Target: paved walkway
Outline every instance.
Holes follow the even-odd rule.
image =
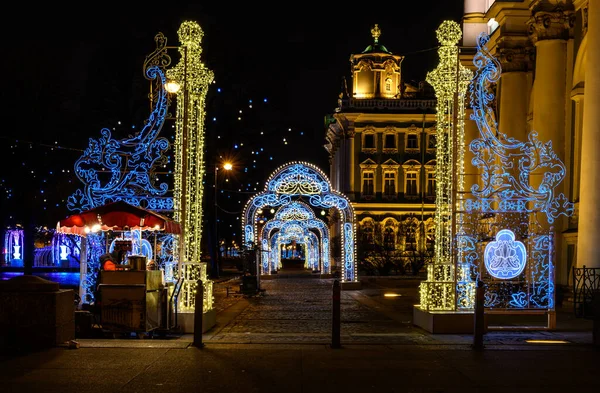
[[[204,348],[193,347],[191,335],[175,336],[164,339],[79,339],[80,349],[54,348],[34,353],[0,355],[1,392],[189,392],[345,392],[522,392],[598,392],[600,387],[597,371],[600,363],[600,351],[592,346],[591,321],[569,318],[568,310],[560,311],[557,331],[488,332],[485,336],[484,351],[473,351],[471,335],[433,335],[412,325],[412,306],[416,298],[416,282],[375,280],[359,291],[342,291],[342,349],[331,349],[330,344],[332,280],[296,276],[262,281],[263,295],[247,298],[236,295],[237,281],[222,281],[215,285],[216,307],[219,311],[217,325],[203,336]],[[531,344],[526,341],[531,338],[566,340],[567,344]],[[382,295],[391,292],[402,296],[389,298]]]
[[[206,343],[233,343],[237,344],[260,343],[293,343],[326,344],[331,342],[331,312],[333,279],[320,279],[308,274],[282,275],[272,280],[262,280],[261,286],[264,291],[261,295],[248,298],[237,298],[221,314],[217,326],[207,333],[204,339]],[[412,324],[413,305],[418,302],[418,280],[404,279],[377,279],[366,283],[361,290],[342,291],[341,306],[341,341],[345,344],[365,344],[470,345],[473,341],[473,335],[434,335]],[[557,330],[488,331],[484,337],[485,345],[530,345],[527,340],[544,340],[567,341],[567,345],[592,345],[592,321],[573,318],[571,309],[558,311]],[[385,297],[384,293],[394,293],[397,297]]]

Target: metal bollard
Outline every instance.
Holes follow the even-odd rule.
[[[200,348],[204,347],[202,340],[202,335],[203,325],[202,321],[203,317],[203,284],[202,280],[197,280],[197,287],[195,297],[194,323],[194,329],[193,346]]]
[[[482,350],[484,347],[483,343],[484,325],[484,297],[485,289],[483,281],[478,280],[476,284],[475,306],[474,315],[474,330],[473,345],[473,349],[478,350]]]
[[[592,298],[593,316],[593,345],[596,349],[600,349],[600,289],[593,292]]]
[[[332,337],[331,348],[341,348],[340,332],[341,318],[341,309],[340,305],[341,301],[341,289],[340,284],[338,280],[334,280],[333,286],[332,303]]]

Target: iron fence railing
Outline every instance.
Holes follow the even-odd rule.
[[[600,268],[588,268],[584,265],[582,268],[573,267],[573,300],[575,316],[581,318],[593,318],[593,297],[595,292],[600,294]]]

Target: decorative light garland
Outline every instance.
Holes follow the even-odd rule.
[[[312,229],[319,230],[321,238],[329,237],[329,232],[327,227],[323,221],[316,219],[312,220],[271,220],[261,229],[261,243],[263,246],[263,250],[271,251],[269,245],[269,238],[272,238],[271,233],[275,228],[279,230],[278,234],[287,238],[295,234],[302,239],[308,238],[311,242],[311,247],[316,245],[317,251],[315,255],[309,257],[306,264],[311,267],[319,266],[319,255],[318,248],[319,240],[314,233],[310,231]],[[263,274],[270,274],[270,272],[278,269],[279,264],[273,263],[271,256],[262,260],[263,270]],[[321,257],[323,263],[328,265],[323,269],[329,269],[329,264],[325,258],[329,258],[329,250],[323,247],[329,243],[321,240]],[[274,251],[279,253],[279,248]],[[307,244],[303,240],[301,244]]]
[[[201,263],[182,263],[182,272],[181,276],[183,279],[180,297],[178,299],[181,312],[194,312],[196,303],[195,299],[198,286],[198,280],[202,280],[204,293],[203,294],[203,314],[213,309],[214,302],[213,289],[213,282],[207,278],[207,264],[203,262]]]
[[[461,270],[460,266],[455,267],[457,247],[455,243],[455,220],[460,222],[460,217],[456,217],[457,204],[456,197],[464,189],[464,101],[469,82],[472,78],[472,72],[459,62],[459,49],[457,45],[462,35],[460,26],[454,21],[444,21],[435,33],[441,45],[438,51],[440,61],[436,69],[427,74],[427,81],[434,88],[437,100],[436,115],[436,197],[434,262],[427,266],[427,280],[420,284],[420,306],[427,310],[455,310],[456,269]]]
[[[179,48],[181,59],[175,67],[167,71],[167,76],[179,83],[181,87],[177,94],[175,148],[174,203],[174,219],[182,224],[183,238],[173,248],[175,260],[187,262],[199,262],[201,256],[202,202],[204,187],[203,179],[205,170],[204,165],[204,146],[205,100],[208,88],[214,79],[214,73],[205,66],[201,61],[203,31],[196,22],[184,21],[178,30],[179,40],[181,44]]]

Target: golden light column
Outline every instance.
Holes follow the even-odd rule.
[[[457,224],[460,220],[457,210],[457,198],[464,190],[464,111],[466,92],[473,75],[471,71],[460,64],[458,43],[462,34],[460,26],[454,21],[444,21],[436,32],[440,46],[438,50],[439,63],[436,69],[428,73],[426,79],[434,88],[437,100],[436,117],[436,135],[437,139],[436,158],[436,168],[435,255],[433,263],[427,266],[427,280],[422,283],[420,289],[420,307],[425,310],[456,310],[456,296],[457,274],[460,270],[457,266],[457,249],[455,240],[457,231]]]
[[[196,22],[184,21],[178,30],[178,35],[180,43],[179,50],[181,58],[178,64],[174,68],[167,70],[167,77],[181,85],[177,93],[175,151],[174,190],[174,217],[181,225],[182,233],[174,250],[175,257],[178,262],[178,272],[181,272],[181,263],[186,262],[200,262],[201,251],[202,211],[204,167],[204,146],[205,100],[209,85],[214,81],[214,73],[205,66],[201,61],[203,31]]]

